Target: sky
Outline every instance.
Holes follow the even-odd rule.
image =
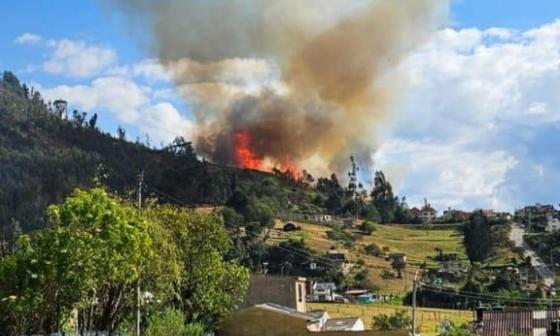
[[[374,165],[370,171],[382,169],[392,182],[397,193],[406,197],[410,206],[418,206],[426,197],[440,212],[449,207],[462,209],[489,208],[508,210],[535,202],[558,204],[560,200],[560,158],[555,149],[560,142],[560,95],[560,3],[556,0],[456,0],[451,3],[449,22],[432,35],[430,40],[401,63],[396,70],[406,81],[402,100],[390,120],[380,126],[383,130],[378,150],[372,154]],[[73,109],[99,114],[98,125],[106,132],[114,133],[119,125],[127,129],[127,138],[148,141],[155,146],[167,143],[179,134],[189,138],[195,125],[188,103],[179,96],[165,71],[151,55],[141,31],[133,31],[102,1],[85,0],[31,1],[4,0],[3,5],[3,26],[0,30],[0,70],[12,70],[21,80],[38,89],[47,100],[65,98]]]

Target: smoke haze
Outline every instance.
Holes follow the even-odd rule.
[[[378,141],[375,131],[379,124],[392,113],[399,96],[399,80],[392,71],[404,57],[424,42],[435,29],[446,22],[447,0],[230,0],[226,1],[212,0],[119,0],[111,3],[123,12],[131,23],[148,29],[150,49],[171,74],[179,90],[193,110],[196,120],[194,141],[197,152],[211,161],[224,164],[247,166],[239,157],[239,136],[243,134],[243,145],[253,161],[250,168],[267,169],[274,167],[294,166],[317,173],[340,170],[352,154],[362,161],[370,159]]]

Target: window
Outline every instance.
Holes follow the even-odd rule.
[[[297,296],[298,302],[303,302],[303,286],[302,284],[298,284],[298,291]]]

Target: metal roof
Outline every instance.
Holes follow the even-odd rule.
[[[300,312],[293,308],[287,307],[272,303],[263,303],[265,304],[260,304],[253,306],[255,307],[287,315],[297,318],[302,319],[309,321],[315,320],[321,317],[316,311],[312,314],[304,313]]]
[[[482,318],[482,336],[508,336],[512,335],[521,336],[536,336],[547,335],[547,331],[551,329],[552,322],[560,319],[560,311],[557,309],[553,310],[501,311],[494,311],[484,312]]]
[[[360,318],[354,317],[350,318],[335,318],[327,320],[323,328],[324,331],[346,331],[351,330],[354,325],[360,320]]]

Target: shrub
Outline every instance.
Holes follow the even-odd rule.
[[[355,237],[351,234],[342,230],[335,229],[337,230],[330,230],[326,232],[326,234],[328,239],[337,241],[341,242],[344,246],[348,247],[353,245],[355,241]]]
[[[203,324],[199,322],[192,322],[186,326],[185,333],[186,336],[204,336],[205,332],[205,328]]]
[[[381,256],[382,254],[382,250],[377,244],[373,243],[372,244],[366,245],[364,248],[365,253],[369,255],[376,256]]]
[[[191,334],[186,334],[187,328],[185,327],[183,315],[179,310],[171,309],[167,309],[162,313],[155,314],[149,317],[148,321],[148,325],[146,329],[145,336],[156,336],[179,335],[189,335]],[[198,334],[192,334],[193,336]]]
[[[412,319],[405,313],[407,312],[400,310],[402,311],[398,311],[393,315],[379,314],[373,317],[373,329],[382,330],[407,329],[406,328],[410,327],[412,323]]]
[[[372,222],[367,221],[363,221],[359,228],[360,231],[367,235],[371,235],[376,229],[376,225]]]

